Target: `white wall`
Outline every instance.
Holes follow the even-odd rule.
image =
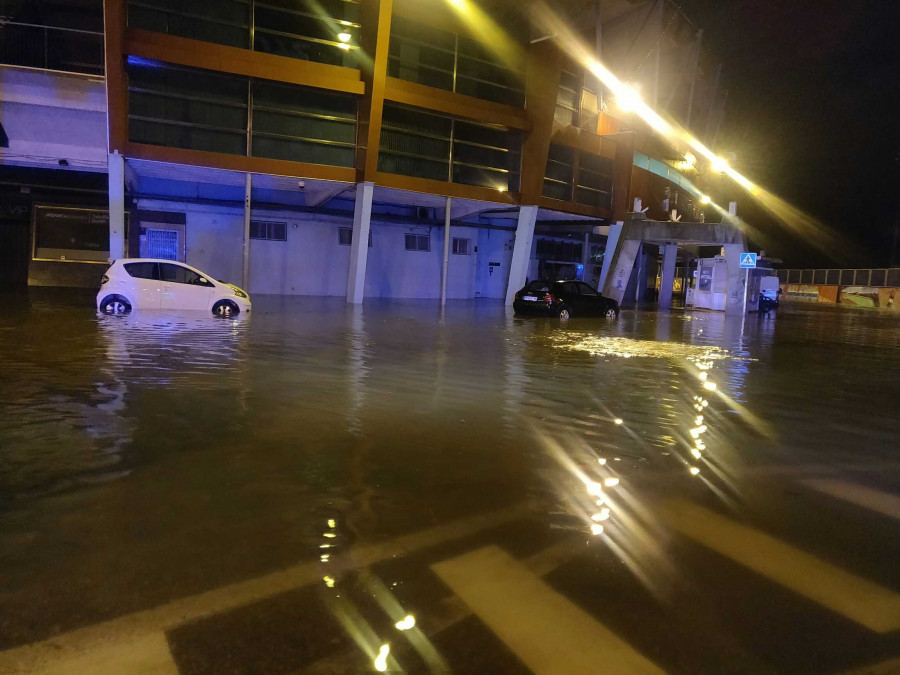
[[[247,289],[250,293],[328,296],[345,296],[350,248],[339,244],[338,228],[353,226],[350,218],[253,209],[252,219],[285,222],[287,241],[250,240],[250,282]],[[373,245],[368,251],[365,297],[405,298],[439,298],[443,243],[443,228],[378,222],[371,225]],[[190,204],[172,200],[139,200],[139,209],[186,213],[186,262],[216,278],[236,284],[241,284],[242,264],[243,210],[239,207],[224,207]],[[479,242],[479,231],[475,228],[453,226],[451,237],[469,239],[469,255],[449,255],[448,299],[474,298],[476,267],[479,258],[473,249]],[[429,234],[430,229],[431,250],[427,252],[405,250],[406,233]],[[509,236],[501,239],[502,232],[494,232],[499,248]]]
[[[0,120],[9,138],[9,148],[0,148],[0,163],[9,165],[59,168],[59,159],[67,159],[70,168],[106,172],[107,166],[106,97],[104,80],[100,78],[19,68],[0,65]]]

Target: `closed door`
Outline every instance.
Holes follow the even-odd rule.
[[[208,280],[192,270],[176,263],[159,263],[162,286],[162,296],[161,305],[162,309],[202,310],[209,309],[213,284]]]
[[[154,227],[143,227],[140,239],[140,256],[144,258],[153,258],[177,261],[181,259],[182,247],[182,231],[178,229]]]
[[[583,282],[575,282],[584,308],[585,313],[595,315],[604,313],[606,304],[601,295],[589,285]]]

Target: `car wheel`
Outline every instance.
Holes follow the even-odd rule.
[[[561,307],[558,312],[558,318],[563,320],[567,320],[571,317],[571,313],[568,307]]]
[[[214,304],[212,311],[215,316],[230,316],[239,314],[240,310],[235,302],[228,300],[220,300]]]
[[[610,318],[617,318],[619,313],[615,308],[610,306],[606,309],[605,313],[605,317]]]
[[[132,309],[131,304],[123,297],[113,295],[115,296],[109,296],[102,301],[100,305],[100,310],[106,314],[124,314],[129,313]]]

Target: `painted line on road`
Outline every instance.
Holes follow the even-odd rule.
[[[118,644],[89,653],[62,660],[39,670],[39,675],[83,675],[87,673],[94,675],[119,675],[130,673],[145,675],[179,675],[179,671],[171,655],[165,635],[160,632]]]
[[[489,546],[461,556],[433,565],[432,569],[505,644],[537,675],[547,675],[603,672],[612,675],[619,673],[632,675],[659,674],[664,672],[598,621],[548,585],[521,563],[496,546]]]
[[[82,628],[42,641],[0,652],[0,673],[53,672],[50,668],[84,655],[86,664],[94,657],[99,659],[124,653],[119,647],[146,639],[164,638],[164,633],[180,625],[247,605],[322,580],[322,565],[317,562],[309,562],[266,575],[176,600],[160,606]],[[353,548],[336,560],[346,570],[359,569],[385,560],[459,539],[526,517],[532,511],[526,503],[464,519],[426,530],[401,536],[387,542]],[[98,667],[88,671],[100,672]]]
[[[873,511],[877,512],[895,519],[900,520],[900,497],[860,485],[838,480],[821,478],[823,479],[807,479],[798,481],[804,486]]]
[[[886,633],[900,628],[900,595],[821,560],[812,555],[761,532],[735,522],[697,505],[681,500],[667,502],[661,514],[671,526],[683,535],[875,632]]]

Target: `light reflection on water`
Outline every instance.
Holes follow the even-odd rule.
[[[735,322],[721,315],[624,312],[619,321],[517,319],[492,302],[451,303],[443,315],[433,302],[373,302],[350,308],[340,299],[255,299],[253,315],[222,320],[201,315],[101,317],[81,307],[34,306],[0,316],[0,552],[22,549],[21,589],[5,596],[23,616],[29,612],[28,582],[53,590],[55,571],[71,557],[87,556],[84,568],[103,571],[115,560],[140,572],[143,606],[305,560],[321,562],[338,589],[342,576],[329,565],[350,547],[536,497],[548,524],[596,531],[650,582],[649,562],[660,560],[657,527],[634,490],[648,476],[703,484],[725,502],[738,497],[734,475],[746,464],[888,456],[900,431],[895,408],[900,348],[897,318],[801,308]],[[593,482],[567,482],[547,446],[559,446]],[[61,555],[60,540],[107,542]],[[134,580],[112,576],[104,582],[128,597]],[[323,537],[323,523],[337,522],[336,537]],[[197,571],[173,578],[168,568]]]

